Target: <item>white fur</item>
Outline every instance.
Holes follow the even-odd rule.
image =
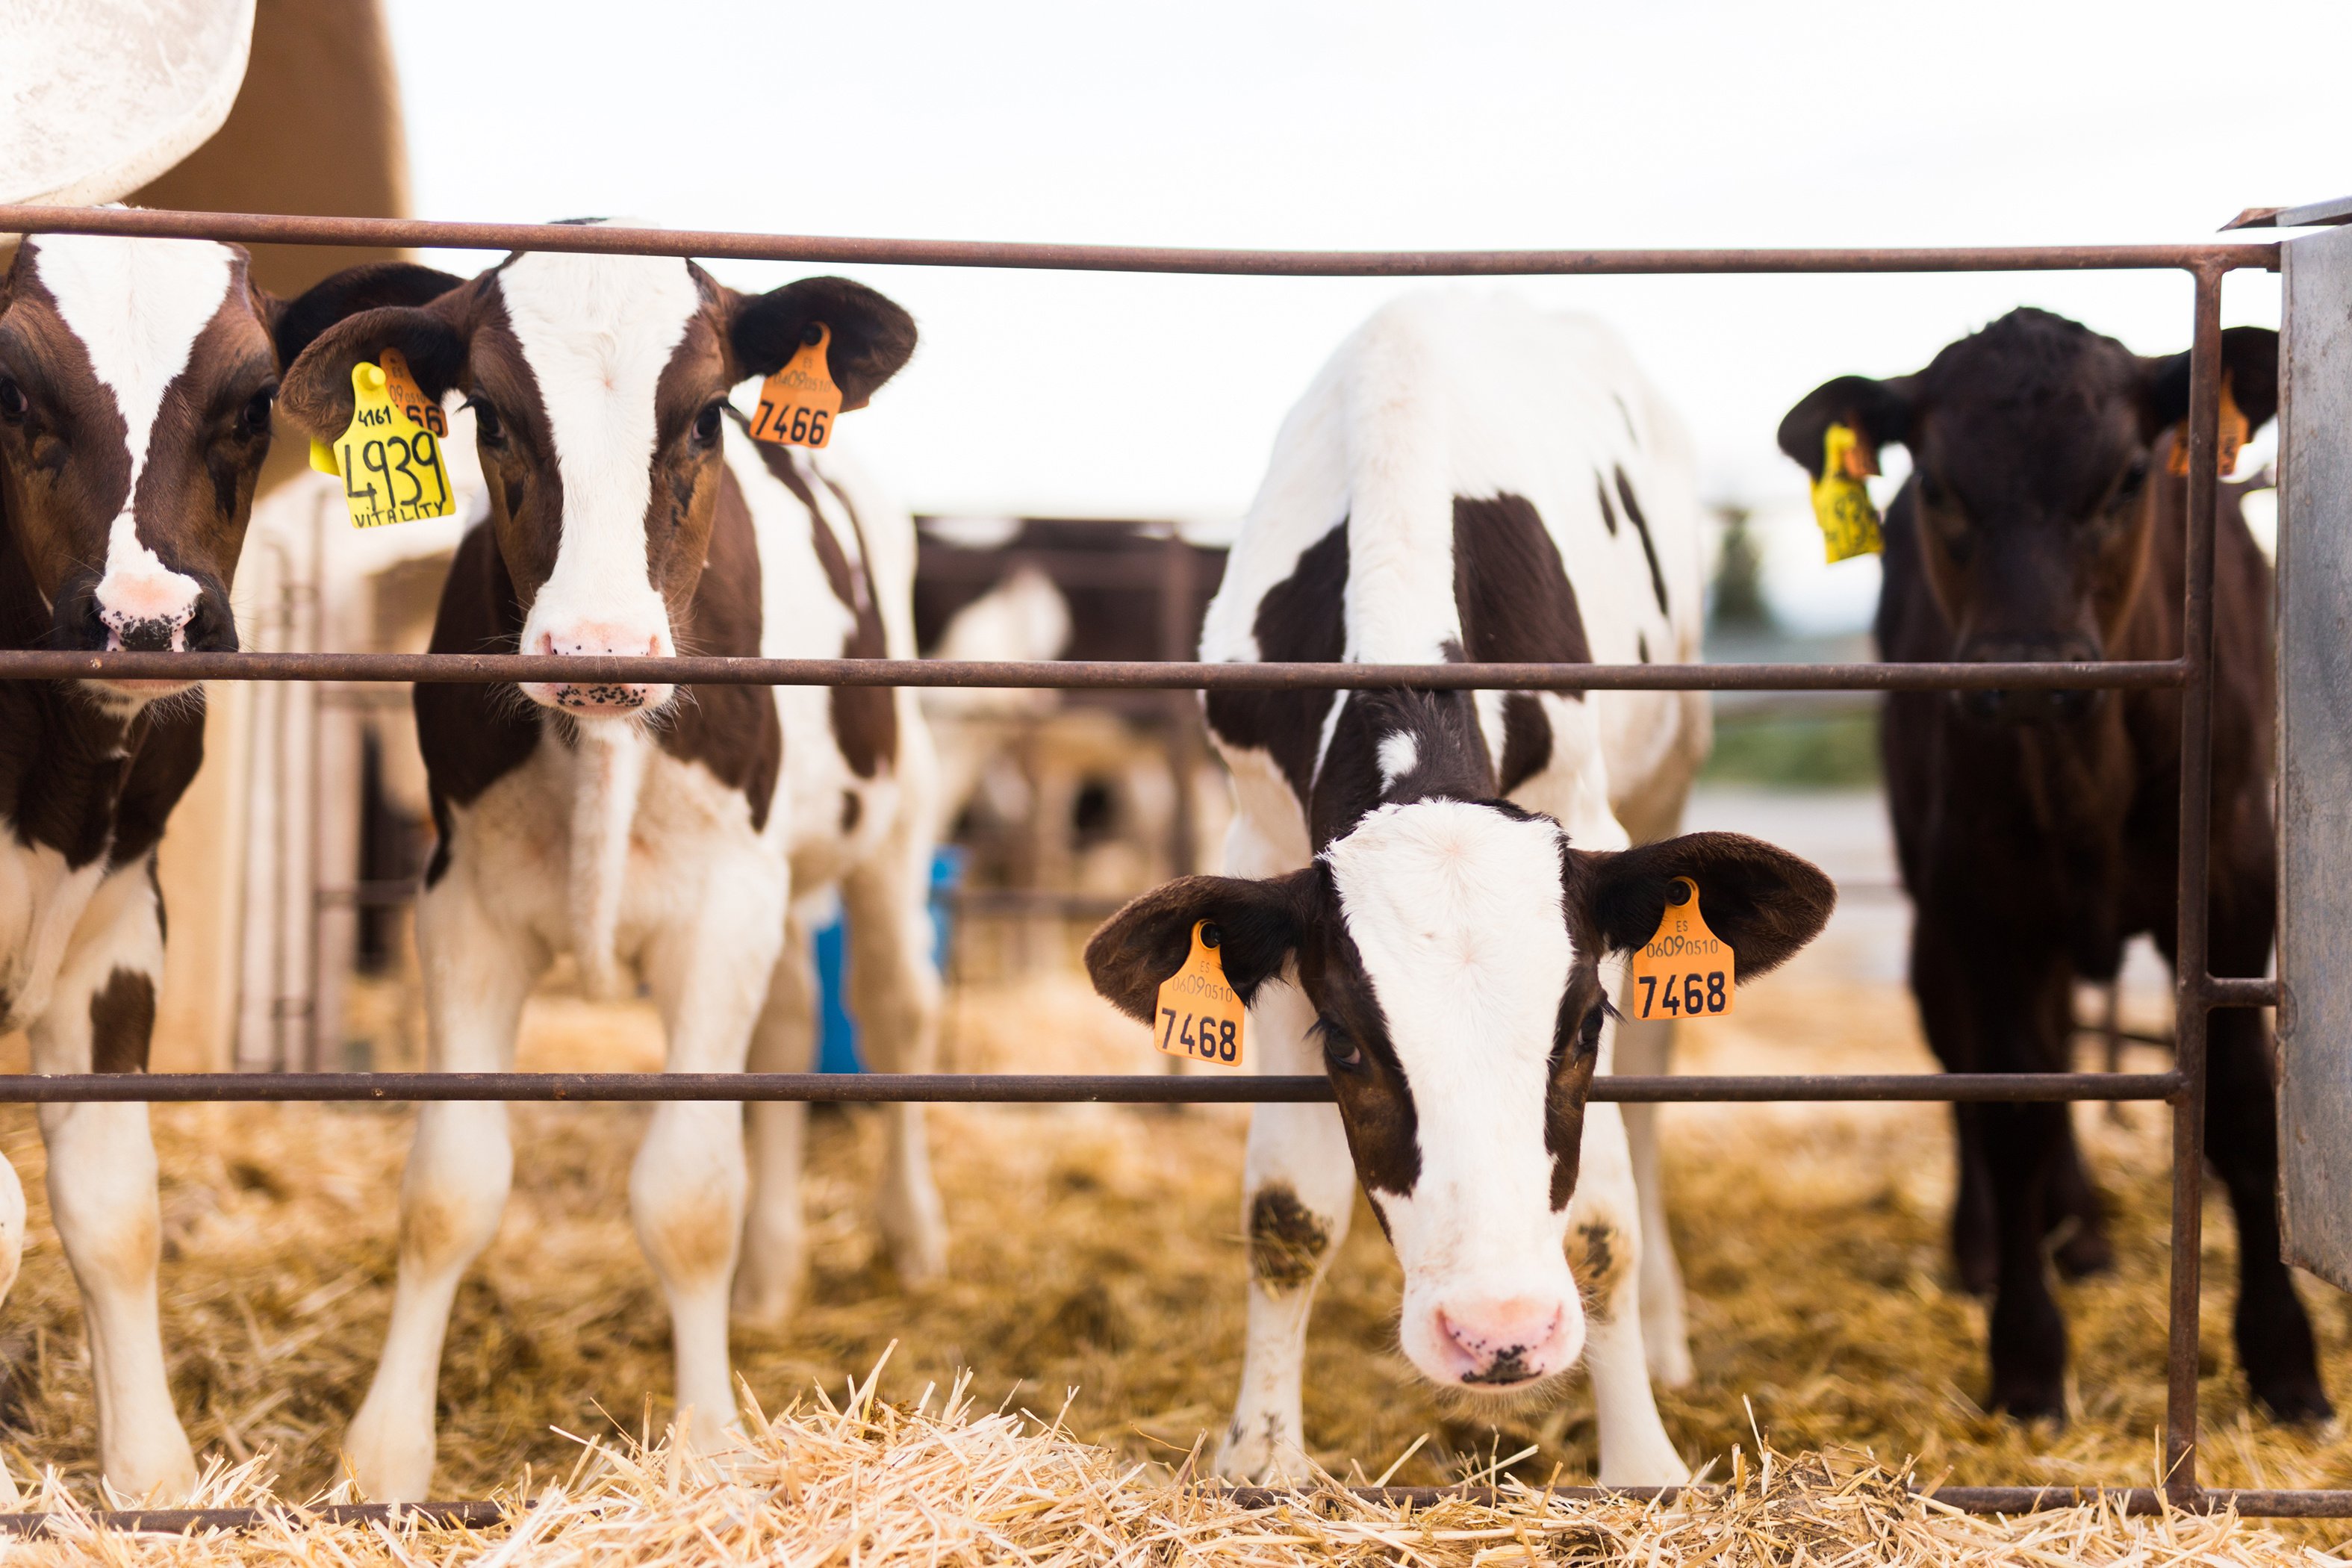
[[[1581,1314],[1562,1247],[1568,1215],[1549,1204],[1553,1160],[1543,1137],[1548,1069],[1563,993],[1575,958],[1563,913],[1559,827],[1545,819],[1516,820],[1478,804],[1436,800],[1379,808],[1326,851],[1349,934],[1359,949],[1413,1100],[1422,1171],[1411,1194],[1372,1191],[1406,1277],[1402,1340],[1408,1355],[1432,1377],[1458,1382],[1465,1368],[1439,1326],[1440,1312],[1471,1302],[1538,1299],[1558,1310],[1554,1336],[1530,1370],[1537,1376],[1572,1363],[1583,1342]]]
[[[1347,658],[1428,662],[1462,634],[1453,596],[1453,500],[1518,494],[1537,507],[1573,584],[1593,658],[1607,663],[1696,658],[1703,613],[1700,523],[1692,458],[1680,427],[1611,334],[1585,318],[1538,313],[1504,296],[1416,294],[1381,310],[1339,348],[1286,418],[1203,626],[1204,661],[1259,660],[1255,625],[1262,601],[1336,524],[1348,525]],[[1436,1310],[1457,1300],[1561,1305],[1552,1356],[1581,1337],[1599,1409],[1603,1482],[1672,1482],[1687,1474],[1659,1421],[1645,1376],[1641,1280],[1664,1234],[1645,1235],[1624,1123],[1613,1104],[1587,1107],[1580,1185],[1564,1215],[1550,1212],[1540,1084],[1570,961],[1551,829],[1472,806],[1431,802],[1384,809],[1328,849],[1349,918],[1415,1095],[1423,1173],[1410,1196],[1376,1194],[1408,1277],[1401,1336],[1409,1355],[1436,1376],[1455,1369]],[[1671,831],[1708,735],[1704,698],[1658,692],[1539,697],[1554,739],[1549,766],[1513,792],[1517,803],[1552,816],[1579,848],[1611,849]],[[1217,1463],[1225,1475],[1297,1473],[1303,1461],[1299,1365],[1313,1287],[1276,1291],[1253,1280],[1242,1392]],[[1327,1107],[1262,1107],[1253,1118],[1243,1212],[1269,1181],[1287,1184],[1336,1239],[1344,1235],[1355,1175],[1336,1113]],[[1221,744],[1236,784],[1226,869],[1260,878],[1297,868],[1309,855],[1304,805],[1267,753]],[[1261,993],[1250,1026],[1260,1071],[1317,1071],[1304,998],[1279,985]],[[1585,1323],[1560,1247],[1562,1232],[1609,1236],[1622,1277]],[[1615,490],[1619,468],[1638,495],[1667,592],[1661,610],[1640,539]],[[1376,752],[1385,788],[1420,760],[1392,735]],[[1491,755],[1503,753],[1500,695],[1481,694],[1475,704]],[[1327,754],[1345,698],[1322,710],[1318,759]],[[1613,990],[1623,964],[1612,958],[1601,969]],[[1595,475],[1618,519],[1608,530]]]
[[[188,367],[195,341],[222,307],[236,276],[233,253],[215,242],[53,235],[35,240],[34,271],[55,301],[58,316],[86,348],[96,380],[110,393],[125,426],[131,482],[109,531],[108,551],[97,595],[101,618],[116,635],[136,622],[163,620],[175,624],[174,647],[184,647],[184,625],[194,613],[200,584],[168,567],[138,533],[136,505],[139,481],[150,457],[157,418],[170,385]]]
[[[754,828],[745,795],[608,720],[577,747],[543,741],[527,763],[455,812],[449,869],[419,903],[417,924],[434,1066],[446,1070],[491,1070],[510,1065],[523,997],[557,952],[585,940],[610,941],[609,963],[642,973],[664,1018],[672,1070],[804,1070],[814,1038],[806,921],[792,912],[836,882],[850,915],[852,1004],[869,1060],[880,1070],[926,1071],[935,1052],[939,1001],[927,901],[931,838],[932,754],[911,691],[898,692],[898,757],[874,778],[858,778],[835,745],[824,689],[776,688],[785,768],[763,826]],[[730,1310],[769,1322],[787,1314],[805,1270],[799,1179],[804,1107],[761,1104],[744,1111],[730,1104],[657,1107],[630,1173],[631,1212],[672,1314],[678,1410],[689,1443],[723,1446],[737,1417],[727,1339]],[[413,1500],[427,1495],[434,1465],[436,1375],[449,1310],[462,1275],[494,1235],[511,1183],[512,1156],[503,1106],[438,1104],[424,1109],[404,1186],[401,1271],[383,1361],[346,1439],[353,1472],[370,1497]],[[911,650],[912,520],[837,455],[793,454],[820,506],[815,519],[730,427],[726,458],[751,510],[761,567],[762,655],[836,658],[854,620],[827,587],[812,531],[824,526],[847,557],[869,564],[890,652]],[[944,1268],[947,1237],[918,1107],[890,1107],[878,1220],[902,1279],[919,1282]],[[861,800],[856,829],[841,830],[844,793]],[[583,879],[583,856],[604,857],[605,869]],[[862,541],[833,484],[856,505]],[[642,542],[642,505],[629,526]]]
[[[1412,733],[1402,731],[1383,736],[1377,748],[1377,760],[1384,790],[1392,789],[1401,779],[1412,772],[1418,762],[1418,742]]]
[[[510,326],[532,371],[551,430],[563,495],[562,528],[555,564],[528,613],[520,644],[525,651],[666,655],[673,649],[666,604],[651,581],[645,532],[656,433],[655,388],[703,301],[685,262],[673,258],[590,256],[534,252],[517,258],[497,276]],[[646,693],[649,708],[667,700],[667,688]],[[541,701],[552,699],[526,687]]]

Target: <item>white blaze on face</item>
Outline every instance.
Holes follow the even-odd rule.
[[[1550,1206],[1553,1159],[1546,1142],[1545,1109],[1559,1009],[1575,958],[1563,911],[1559,827],[1548,819],[1517,819],[1486,805],[1438,800],[1381,807],[1326,851],[1342,910],[1387,1025],[1416,1110],[1420,1173],[1410,1194],[1374,1192],[1406,1278],[1400,1341],[1412,1362],[1439,1382],[1523,1381],[1566,1368],[1582,1350],[1583,1313],[1563,1252],[1568,1215]]]
[[[140,479],[149,461],[159,414],[170,385],[188,368],[196,339],[221,309],[235,278],[234,253],[215,242],[53,235],[35,239],[34,269],[62,321],[86,348],[96,379],[112,396],[125,426],[130,483],[110,528],[97,601],[112,646],[128,626],[159,620],[173,626],[173,647],[184,647],[184,626],[194,613],[201,586],[193,578],[168,567],[139,532],[136,508]]]
[[[656,389],[703,300],[685,262],[678,259],[532,253],[520,257],[498,275],[511,328],[534,374],[553,439],[562,497],[561,532],[554,566],[526,616],[523,652],[667,656],[674,651],[667,605],[653,584],[646,532],[656,432]],[[646,707],[667,700],[667,687],[636,688]],[[555,688],[533,684],[523,689],[537,700],[554,703]]]

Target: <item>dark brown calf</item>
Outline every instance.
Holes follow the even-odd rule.
[[[2167,464],[2188,404],[2188,354],[2147,359],[2059,316],[2021,309],[1944,350],[1923,373],[1885,382],[1847,376],[1824,384],[1792,410],[1779,430],[1781,448],[1818,478],[1828,426],[1850,424],[1865,447],[1906,444],[1916,469],[1890,508],[1876,639],[1886,660],[2169,659],[2180,656],[2187,484]],[[1916,907],[1911,980],[1931,1047],[1950,1071],[2056,1071],[2069,1067],[2073,983],[2113,979],[2128,938],[2145,931],[2173,959],[2181,745],[2175,692],[1892,694],[1882,738],[1902,876]],[[2064,1321],[2044,1276],[2044,1238],[2073,1219],[2057,1261],[2074,1273],[2105,1266],[2109,1254],[2063,1105],[1958,1107],[1961,1172],[1953,1232],[1963,1281],[1992,1292],[1990,1405],[2025,1416],[2063,1416]],[[2217,519],[2211,889],[2212,972],[2260,976],[2273,939],[2271,574],[2226,486]],[[2285,1420],[2328,1415],[2308,1321],[2279,1256],[2272,1055],[2259,1016],[2238,1009],[2212,1016],[2206,1149],[2230,1193],[2242,1247],[2235,1337],[2255,1397]],[[2276,409],[2276,334],[2243,327],[2223,334],[2226,386],[2254,428]]]

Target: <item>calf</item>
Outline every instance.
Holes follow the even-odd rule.
[[[415,705],[438,837],[416,913],[433,1065],[446,1071],[509,1067],[524,998],[557,952],[571,950],[593,991],[634,960],[663,1016],[672,1070],[807,1070],[814,1027],[805,900],[837,881],[852,919],[851,981],[866,1047],[882,1070],[921,1070],[931,1059],[938,1003],[926,907],[932,762],[909,692],[551,681],[509,688],[419,685]],[[349,419],[352,363],[400,347],[428,395],[467,393],[489,496],[490,517],[464,537],[443,595],[431,648],[557,654],[911,657],[912,524],[837,458],[752,445],[731,416],[730,389],[776,369],[827,326],[830,370],[849,410],[861,406],[913,352],[914,323],[881,295],[838,279],[812,279],[747,297],[682,260],[521,254],[423,307],[358,315],[320,338],[288,374],[288,411],[321,434]],[[672,1310],[682,1436],[707,1446],[736,1415],[727,1343],[730,1279],[747,1314],[781,1316],[801,1270],[800,1106],[761,1105],[751,1115],[757,1169],[747,1182],[741,1111],[724,1103],[656,1106],[629,1181],[637,1230]],[[399,1281],[383,1357],[347,1440],[354,1475],[373,1497],[423,1497],[432,1474],[436,1367],[455,1289],[496,1227],[512,1178],[506,1108],[486,1103],[425,1107],[403,1190]],[[881,1220],[903,1277],[923,1279],[943,1266],[944,1237],[917,1107],[894,1108]]]
[[[1215,1462],[1223,1474],[1262,1477],[1300,1468],[1302,1344],[1313,1292],[1347,1230],[1358,1178],[1404,1268],[1402,1348],[1433,1383],[1475,1394],[1522,1391],[1574,1365],[1589,1342],[1605,1483],[1668,1483],[1687,1476],[1650,1398],[1637,1304],[1643,1234],[1618,1109],[1587,1102],[1593,1074],[1607,1068],[1622,955],[1656,931],[1675,878],[1696,879],[1706,917],[1749,980],[1808,942],[1827,917],[1834,889],[1805,862],[1738,835],[1705,834],[1628,848],[1630,826],[1679,803],[1705,736],[1700,700],[1658,693],[1385,692],[1213,692],[1206,716],[1234,777],[1237,813],[1225,850],[1229,876],[1182,878],[1133,902],[1095,934],[1086,960],[1102,994],[1139,1018],[1185,957],[1195,921],[1215,922],[1226,976],[1250,1008],[1245,1047],[1263,1072],[1328,1072],[1339,1105],[1262,1106],[1254,1115],[1244,1184],[1250,1264],[1248,1344],[1239,1404]],[[1204,626],[1202,658],[1219,661],[1639,661],[1691,655],[1700,617],[1696,505],[1682,434],[1620,347],[1593,322],[1439,295],[1384,309],[1341,347],[1286,420]]]
[[[2146,358],[2059,316],[2021,309],[1942,351],[1924,372],[1891,381],[1842,376],[1805,397],[1780,425],[1780,446],[1818,479],[1830,426],[1847,425],[1865,449],[1904,443],[1915,468],[1889,510],[1876,641],[1889,661],[2168,659],[2180,657],[2187,484],[2169,465],[2188,405],[2189,355]],[[1890,695],[1882,731],[1889,798],[1904,883],[1916,905],[1910,979],[1931,1047],[1955,1071],[2059,1071],[2070,1066],[2073,983],[2114,980],[2127,939],[2145,931],[2173,956],[2181,740],[2174,692],[1991,692]],[[1958,1106],[1959,1190],[1953,1231],[1963,1281],[1991,1293],[1990,1405],[2027,1417],[2064,1415],[2065,1325],[2043,1272],[2044,1236],[2074,1220],[2058,1261],[2074,1273],[2105,1265],[2108,1253],[2063,1104]],[[2210,910],[2213,973],[2262,975],[2273,935],[2271,574],[2226,489],[2216,521]],[[2282,1418],[2326,1416],[2310,1326],[2280,1258],[2271,1056],[2259,1015],[2239,1008],[2211,1016],[2206,1152],[2222,1173],[2240,1231],[2237,1344],[2255,1396]],[[2253,428],[2276,408],[2276,334],[2244,327],[2222,334],[2226,387]]]
[[[252,285],[242,248],[204,242],[44,236],[23,243],[0,286],[0,647],[227,651],[238,646],[227,595],[269,439],[281,362],[337,310],[424,296],[434,283],[419,268],[373,268],[286,303]],[[26,1029],[37,1072],[135,1072],[146,1065],[163,970],[163,919],[153,857],[167,818],[202,761],[203,692],[187,680],[0,681],[0,1029]],[[143,1103],[43,1106],[52,1214],[81,1293],[88,1323],[103,1477],[121,1495],[187,1491],[196,1480],[193,1455],[172,1405],[157,1320],[158,1175]],[[0,1181],[0,1292],[14,1277],[24,1220],[22,1194],[12,1172]]]

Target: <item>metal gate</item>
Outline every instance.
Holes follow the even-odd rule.
[[[583,656],[0,651],[0,678],[421,681],[478,684],[553,679],[716,684],[1181,689],[1849,690],[2177,689],[2183,708],[2174,1067],[2170,1072],[1615,1077],[1595,1080],[1603,1102],[2163,1100],[2172,1108],[2167,1428],[2163,1488],[1942,1487],[1934,1494],[1953,1507],[2002,1513],[2106,1499],[2135,1511],[2233,1508],[2245,1516],[2352,1517],[2352,1490],[2213,1489],[2200,1485],[2197,1455],[2203,1125],[2209,1014],[2279,1004],[2283,986],[2208,973],[2214,542],[2222,279],[2233,269],[2279,270],[2282,253],[2323,247],[2289,270],[2289,392],[2281,426],[2293,437],[2324,418],[2336,424],[2325,463],[2289,446],[2283,771],[2292,779],[2303,738],[2319,727],[2339,763],[2307,784],[2341,817],[2352,779],[2352,729],[2316,705],[2352,689],[2352,519],[2320,541],[2305,514],[2352,512],[2352,234],[2173,245],[1904,249],[1285,252],[823,237],[673,230],[0,205],[0,231],[221,239],[239,243],[506,249],[826,263],[1294,277],[2183,270],[2193,281],[2186,574],[2179,658],[2138,662],[1748,665],[1031,663]],[[1333,1098],[1324,1077],[1280,1075],[1226,1080],[1160,1076],[478,1073],[0,1075],[0,1103],[500,1100],[509,1101],[1319,1102]],[[2352,1010],[2352,964],[2308,980],[2295,959],[2352,958],[2352,920],[2315,933],[2296,892],[2327,881],[2319,872],[2352,872],[2352,835],[2338,831],[2307,868],[2292,784],[2286,794],[2288,920],[2282,924],[2291,1062],[2318,1048],[2309,1033]],[[2315,1165],[2352,1133],[2352,1058],[2336,1066],[2331,1110],[2288,1115],[2289,1151],[2312,1146]],[[236,1527],[257,1510],[143,1510],[146,1528]],[[2339,1262],[2322,1268],[2352,1283],[2352,1205],[2331,1210]],[[2326,1257],[2310,1208],[2290,1228],[2298,1258]],[[489,1503],[426,1505],[425,1515],[477,1523],[495,1521]],[[2328,311],[2324,339],[2303,336],[2295,314]],[[2352,901],[2352,875],[2333,874],[2330,895]],[[329,1510],[343,1518],[383,1517],[381,1505]],[[2314,687],[2308,660],[2346,677]],[[2307,564],[2303,552],[2325,550],[2329,566]]]

